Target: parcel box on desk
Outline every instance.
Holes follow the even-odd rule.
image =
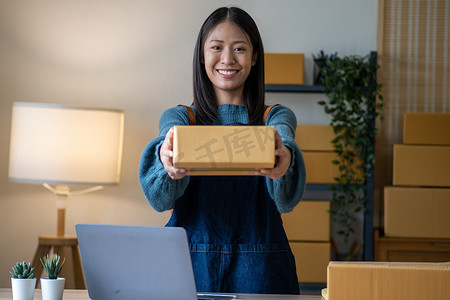
[[[334,151],[333,145],[331,142],[336,136],[331,125],[326,125],[301,124],[297,126],[296,131],[295,140],[297,144],[302,151]]]
[[[384,210],[385,218],[385,235],[388,237],[404,237],[427,238],[450,238],[450,189],[446,188],[422,188],[400,187],[385,187],[384,192],[384,196],[385,206]]]
[[[302,283],[325,283],[327,279],[327,266],[330,260],[331,254],[331,242],[290,242],[290,245],[295,258],[298,280]]]
[[[330,205],[330,201],[317,201],[319,200],[312,201],[302,200],[295,208],[294,210],[288,213],[282,214],[283,223],[288,239],[292,241],[330,241],[330,217],[329,213]]]
[[[265,168],[273,168],[275,161],[275,134],[274,127],[270,126],[174,126],[173,151],[173,165],[178,168],[183,168],[189,171],[190,175],[254,175],[256,171]]]
[[[265,84],[284,85],[304,85],[304,53],[264,53],[265,67]]]
[[[434,145],[450,145],[450,113],[405,113],[403,123],[403,144],[409,144]]]
[[[450,293],[450,263],[406,263],[372,262],[330,262],[328,266],[327,285],[328,300],[397,300],[401,299],[416,300],[430,299],[437,300],[449,299]]]
[[[408,145],[394,145],[393,158],[393,185],[398,186],[418,186],[441,187],[450,187],[450,146],[430,146]]]

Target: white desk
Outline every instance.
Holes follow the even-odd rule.
[[[239,294],[239,299],[246,300],[244,299],[251,300],[311,300],[322,300],[321,296],[310,296],[302,295],[298,296],[284,295],[266,295],[244,294]],[[65,290],[63,300],[89,300],[88,293],[86,290]],[[4,288],[0,288],[0,300],[12,300],[12,294],[11,289]],[[41,293],[39,289],[36,289],[34,296],[34,300],[41,300]]]

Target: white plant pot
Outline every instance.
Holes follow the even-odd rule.
[[[36,278],[30,279],[11,278],[12,288],[13,299],[16,300],[33,300],[36,283]]]
[[[64,289],[65,282],[65,278],[60,277],[56,279],[41,278],[40,280],[41,284],[42,300],[62,300]]]

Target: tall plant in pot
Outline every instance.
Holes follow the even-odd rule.
[[[332,219],[339,227],[337,234],[342,236],[346,245],[355,232],[354,226],[357,214],[364,210],[367,196],[364,190],[364,184],[373,179],[375,139],[378,130],[375,125],[377,118],[383,120],[382,114],[383,100],[381,93],[382,85],[376,82],[376,74],[378,66],[376,60],[376,53],[372,52],[369,56],[349,56],[343,57],[335,56],[332,60],[328,59],[326,65],[322,71],[324,91],[330,100],[318,102],[324,107],[325,112],[331,116],[331,125],[336,136],[331,142],[338,157],[333,163],[337,165],[339,170],[339,176],[335,178],[337,184],[330,187],[333,192],[331,213]]]
[[[10,270],[13,298],[15,300],[33,300],[34,294],[36,284],[36,280],[34,271],[35,269],[31,267],[31,263],[27,264],[24,260],[23,262],[17,262],[15,266],[12,267],[12,273]]]
[[[65,283],[65,278],[59,277],[63,266],[65,262],[65,257],[61,262],[61,257],[57,254],[55,254],[50,257],[48,255],[40,259],[41,262],[48,277],[39,279],[41,283],[42,297],[43,300],[61,300],[63,296],[64,287]]]

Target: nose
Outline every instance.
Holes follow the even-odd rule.
[[[221,63],[225,65],[231,65],[235,63],[235,61],[233,49],[231,49],[227,47],[228,48],[224,48],[221,55]]]

